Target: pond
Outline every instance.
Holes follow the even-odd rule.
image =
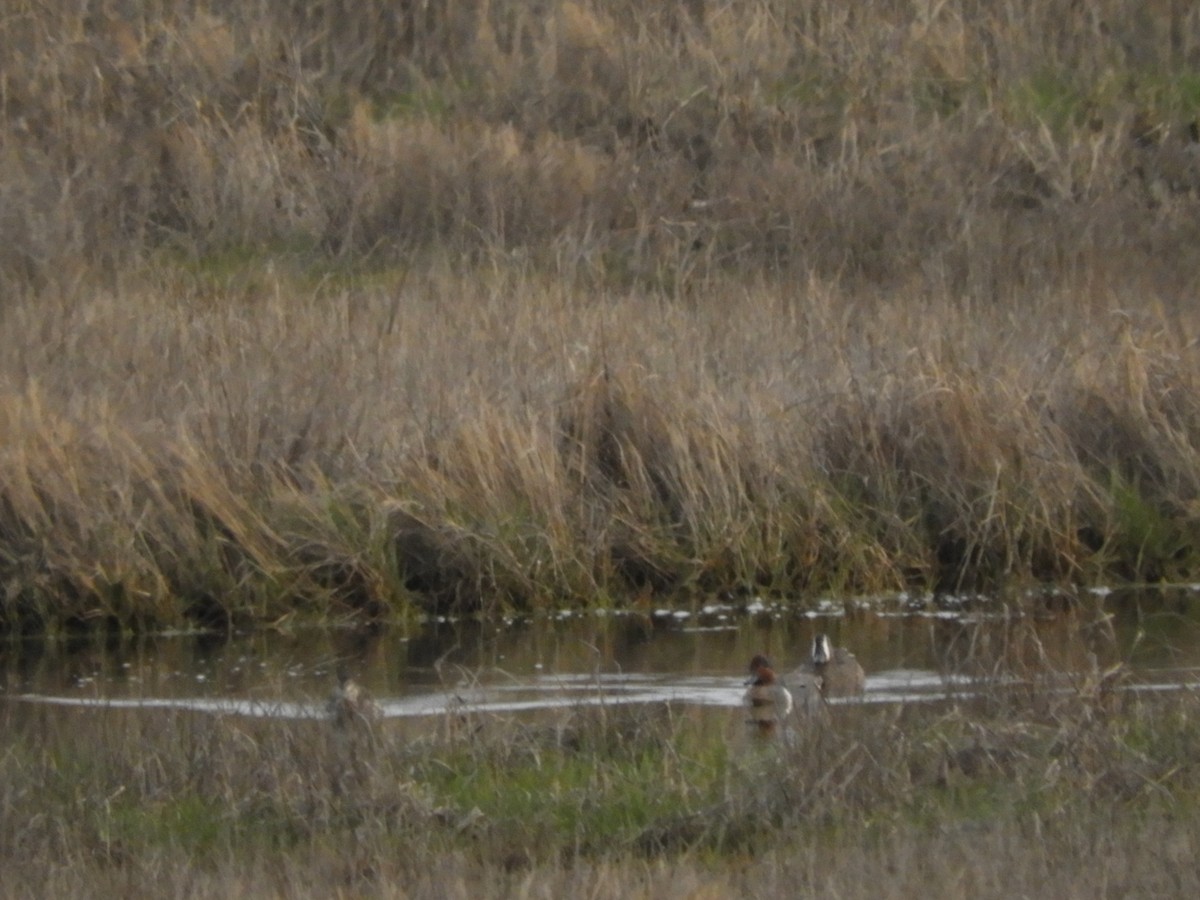
[[[95,637],[0,643],[0,689],[8,700],[36,704],[192,709],[224,714],[308,718],[324,715],[324,700],[336,682],[335,667],[341,663],[373,694],[386,717],[433,716],[457,709],[512,712],[588,704],[669,702],[700,707],[739,707],[749,658],[756,653],[769,654],[782,674],[804,662],[814,634],[823,632],[855,653],[868,673],[864,703],[932,701],[1003,685],[1081,683],[1120,663],[1127,668],[1129,689],[1167,689],[1200,685],[1200,585],[1167,589],[1046,593],[1009,602],[986,598],[916,599],[903,595],[847,603],[824,602],[814,611],[798,613],[765,601],[700,604],[686,611],[664,609],[622,614],[591,612],[493,623],[437,621],[407,632],[396,628],[266,630],[245,634],[155,636],[118,640]]]

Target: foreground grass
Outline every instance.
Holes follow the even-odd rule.
[[[453,716],[427,726],[387,722],[348,735],[322,723],[255,722],[156,712],[103,714],[3,704],[4,744],[0,764],[0,853],[5,897],[171,891],[195,896],[376,894],[384,896],[724,896],[789,892],[901,897],[924,896],[933,882],[948,896],[1192,896],[1199,886],[1193,861],[1200,817],[1200,773],[1194,755],[1200,711],[1194,696],[1134,697],[1094,681],[1065,694],[1030,693],[934,707],[835,709],[785,743],[765,743],[745,733],[739,714],[622,708],[565,711],[540,721]]]
[[[1200,281],[1195,56],[1200,22],[1179,3],[1027,3],[1001,12],[971,1],[849,9],[836,0],[670,4],[458,1],[394,16],[389,4],[180,2],[128,8],[22,4],[0,24],[0,570],[0,630],[48,631],[98,623],[125,630],[314,618],[382,618],[624,602],[650,594],[773,593],[797,597],[893,589],[948,590],[1008,583],[1194,579],[1200,569],[1200,372],[1195,287]]]

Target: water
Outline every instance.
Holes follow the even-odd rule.
[[[0,690],[9,700],[54,705],[191,709],[221,714],[299,718],[321,717],[339,661],[373,694],[386,717],[426,717],[456,710],[513,713],[573,705],[670,702],[701,707],[738,707],[748,659],[765,651],[784,674],[805,660],[813,634],[822,630],[854,651],[868,673],[865,703],[918,702],[1033,680],[1067,689],[1120,662],[1130,669],[1133,689],[1173,689],[1200,684],[1200,587],[1091,594],[1071,602],[1052,594],[1015,604],[977,598],[917,603],[901,595],[845,607],[828,602],[815,612],[797,615],[759,600],[739,605],[713,604],[685,612],[661,610],[639,614],[574,614],[508,623],[438,622],[408,634],[395,629],[266,631],[240,635],[188,635],[112,640],[93,638],[0,644]]]

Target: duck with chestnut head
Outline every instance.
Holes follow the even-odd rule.
[[[749,711],[749,721],[761,734],[773,734],[778,726],[790,713],[793,707],[793,699],[791,693],[779,682],[769,660],[764,655],[756,655],[751,661],[749,667],[751,678],[744,696],[744,702]]]

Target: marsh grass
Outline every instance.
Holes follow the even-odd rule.
[[[122,629],[275,621],[295,613],[329,620],[522,610],[668,594],[950,590],[1020,581],[1185,580],[1197,573],[1197,218],[1200,19],[1181,2],[1029,3],[1001,11],[967,0],[936,5],[749,2],[664,4],[455,0],[395,13],[384,3],[180,3],[18,6],[0,25],[0,330],[0,628],[47,630],[101,623]]]
[[[1094,896],[1106,890],[1188,897],[1197,887],[1193,857],[1197,821],[1196,700],[1191,694],[1142,695],[1080,687],[1012,692],[907,707],[843,706],[796,724],[786,740],[764,741],[745,727],[744,714],[657,706],[566,709],[528,719],[447,711],[444,720],[360,722],[346,730],[324,721],[287,722],[152,711],[63,710],[7,701],[1,710],[6,738],[0,761],[0,848],[6,896],[161,890],[168,885],[203,896],[249,891],[319,897],[343,891],[391,896],[500,896],[588,890],[602,896],[694,896],[818,889],[848,896],[920,896],[932,879],[962,896]]]

